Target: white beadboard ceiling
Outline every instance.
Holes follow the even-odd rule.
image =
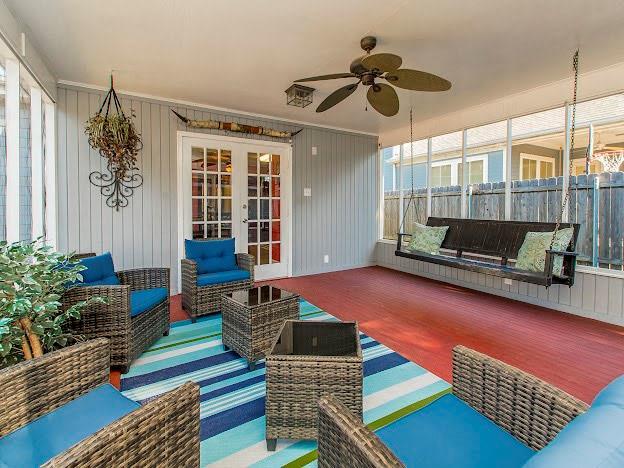
[[[59,79],[106,87],[110,70],[114,68],[118,89],[317,124],[380,134],[407,123],[410,104],[414,107],[417,122],[569,77],[571,52],[581,46],[583,72],[624,61],[624,0],[473,0],[467,3],[456,0],[318,0],[306,2],[287,0],[256,1],[240,0],[5,0],[14,13],[29,27],[31,37]],[[379,37],[375,52],[390,51],[403,56],[404,66],[438,74],[452,81],[452,90],[442,94],[399,91],[402,109],[396,117],[384,118],[371,109],[365,111],[365,86],[330,111],[317,115],[315,108],[327,94],[350,81],[338,80],[312,83],[316,90],[313,104],[304,109],[286,106],[284,91],[295,79],[318,74],[347,72],[350,61],[362,53],[358,40],[369,33]]]

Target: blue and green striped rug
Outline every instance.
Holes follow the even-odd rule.
[[[264,412],[265,398],[264,363],[259,363],[254,371],[248,371],[246,361],[234,353],[223,351],[221,340],[221,317],[217,314],[200,319],[195,325],[188,321],[173,323],[169,337],[162,338],[133,363],[129,373],[122,377],[121,387],[124,394],[135,401],[143,402],[172,389],[189,380],[197,382],[201,388],[201,466],[239,467],[315,466],[316,444],[312,441],[279,441],[276,452],[267,452],[265,442],[265,423]],[[361,334],[364,362],[364,422],[375,430],[421,407],[450,390],[448,383],[365,335]],[[335,321],[338,320],[307,301],[301,301],[301,319]]]

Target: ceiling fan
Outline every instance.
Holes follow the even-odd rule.
[[[338,89],[328,96],[317,108],[315,112],[323,112],[331,108],[351,95],[357,88],[360,83],[369,87],[367,94],[368,101],[376,111],[388,117],[395,115],[399,109],[399,100],[396,92],[393,87],[387,84],[375,82],[379,80],[384,80],[397,87],[414,91],[423,91],[434,92],[445,91],[451,88],[451,83],[445,79],[430,73],[400,67],[403,59],[397,55],[388,53],[369,54],[376,47],[377,39],[372,36],[366,36],[359,41],[362,49],[366,51],[366,55],[355,59],[350,66],[350,73],[341,73],[317,76],[296,80],[295,82],[304,82],[345,78],[357,78],[358,82],[347,85]]]

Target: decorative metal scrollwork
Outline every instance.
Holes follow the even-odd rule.
[[[106,205],[119,211],[119,209],[127,206],[129,202],[128,198],[131,197],[136,189],[142,186],[143,182],[143,178],[141,174],[137,173],[128,173],[122,175],[108,164],[107,168],[108,173],[97,171],[92,171],[89,176],[90,183],[99,188],[102,195],[106,197]],[[138,170],[138,167],[133,167],[132,171]]]

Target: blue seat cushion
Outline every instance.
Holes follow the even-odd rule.
[[[87,268],[79,273],[83,276],[83,283],[77,283],[85,286],[108,285],[119,285],[120,281],[116,275],[111,254],[107,252],[103,254],[82,259],[78,262]]]
[[[197,265],[197,274],[199,275],[223,271],[227,271],[236,269],[235,244],[235,238],[229,239],[209,240],[203,241],[189,240],[185,240],[185,246],[186,258],[195,261]]]
[[[0,467],[37,467],[106,426],[138,408],[139,404],[125,397],[110,384],[103,384],[84,395],[8,434],[0,439]]]
[[[235,269],[213,273],[208,273],[197,276],[197,286],[202,286],[246,280],[250,279],[250,275],[249,271],[237,268]]]
[[[452,394],[447,394],[423,408],[400,419],[376,432],[379,437],[407,467],[437,468],[448,467],[458,468],[513,467],[520,467],[535,453],[498,426]]]
[[[167,288],[151,288],[153,289],[138,290],[130,292],[130,312],[132,318],[142,313],[151,309],[162,302],[167,299],[168,293]]]
[[[578,416],[565,427],[548,445],[534,456],[525,466],[532,468],[544,467],[553,468],[592,468],[596,467],[607,468],[624,467],[624,375],[613,381],[598,394],[587,412]]]

